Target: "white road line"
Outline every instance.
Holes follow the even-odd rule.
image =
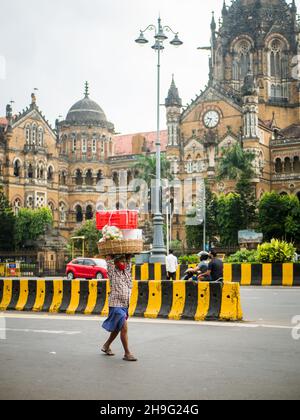
[[[25,329],[20,329],[6,328],[4,329],[0,328],[0,331],[11,332],[22,332],[29,333],[48,334],[67,335],[76,335],[81,334],[81,331],[61,331],[47,330],[43,330]]]
[[[130,323],[135,324],[154,324],[159,325],[163,324],[171,326],[172,325],[186,325],[198,327],[216,327],[239,328],[244,328],[253,329],[257,328],[280,329],[288,329],[293,330],[294,326],[270,324],[262,324],[255,322],[243,321],[245,322],[226,322],[204,321],[200,322],[183,320],[184,321],[178,321],[163,319],[130,318]],[[106,317],[88,316],[80,315],[66,316],[51,314],[53,315],[43,314],[23,314],[5,313],[0,313],[0,318],[15,319],[31,319],[61,321],[74,321],[72,322],[82,321],[97,322],[102,323]],[[74,332],[78,334],[81,332]]]

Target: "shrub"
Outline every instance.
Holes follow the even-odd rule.
[[[257,262],[257,251],[255,250],[250,251],[248,250],[241,250],[230,256],[225,259],[225,262],[230,263],[253,263]]]
[[[199,257],[196,255],[187,255],[179,257],[179,263],[183,265],[196,264],[200,263],[199,262]]]
[[[293,262],[295,257],[296,249],[293,244],[275,239],[271,239],[273,240],[269,243],[264,243],[258,247],[257,256],[259,262],[264,263],[284,263]]]
[[[181,250],[182,248],[182,241],[176,240],[175,241],[171,241],[170,245],[170,249],[175,250]]]

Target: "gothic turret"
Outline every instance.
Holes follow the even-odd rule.
[[[174,78],[173,74],[171,86],[169,90],[168,96],[165,101],[165,104],[167,112],[168,137],[168,146],[179,146],[179,126],[181,113],[182,103],[182,99],[180,98],[178,90],[175,84]]]

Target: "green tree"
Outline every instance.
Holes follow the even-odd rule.
[[[95,257],[98,253],[98,248],[97,244],[102,237],[102,232],[97,230],[95,220],[90,220],[86,222],[72,234],[73,237],[81,236],[85,236],[85,255],[88,257]],[[82,246],[81,241],[75,241],[74,245],[77,251],[81,252]],[[69,250],[71,247],[71,239],[69,242]]]
[[[254,175],[253,162],[255,158],[255,153],[243,149],[240,143],[236,143],[235,145],[223,151],[223,154],[218,166],[217,175],[217,179],[220,180],[228,179],[236,182],[235,192],[240,195],[241,201],[241,208],[240,229],[246,229],[254,226],[257,221],[257,205],[255,189],[251,182]]]
[[[242,203],[240,195],[233,193],[230,194],[226,195],[223,194],[219,196],[218,201],[218,209],[217,222],[222,245],[229,246],[238,245],[238,232],[241,228],[242,210]]]
[[[24,208],[20,210],[16,218],[16,243],[18,248],[35,247],[35,242],[41,235],[45,234],[47,228],[53,224],[53,216],[50,209],[45,207],[40,209],[30,209]]]
[[[3,191],[3,187],[0,187],[0,250],[7,251],[14,249],[15,229],[15,216],[7,198]]]
[[[277,239],[282,239],[295,242],[300,242],[300,202],[296,196],[290,195],[282,196],[275,192],[264,194],[259,204],[259,220],[260,228],[264,235],[265,240],[269,241],[274,238]]]
[[[137,170],[139,173],[139,178],[143,179],[147,184],[150,188],[152,181],[156,179],[156,156],[150,155],[142,155],[137,157],[137,162],[133,165],[133,169]],[[167,160],[166,156],[162,154],[161,157],[161,178],[171,181],[173,180],[173,176],[171,172],[171,168],[170,161]]]

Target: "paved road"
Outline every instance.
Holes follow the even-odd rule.
[[[74,317],[58,315],[10,313],[2,314],[1,323],[6,316],[6,340],[0,340],[0,399],[93,399],[97,400],[146,399],[300,399],[300,341],[293,340],[291,318],[300,314],[300,289],[246,289],[242,290],[243,306],[247,322],[240,324],[177,322],[131,319],[130,324],[130,340],[139,361],[136,365],[123,362],[120,341],[115,344],[116,358],[108,358],[100,353],[99,346],[107,338],[98,317]]]

